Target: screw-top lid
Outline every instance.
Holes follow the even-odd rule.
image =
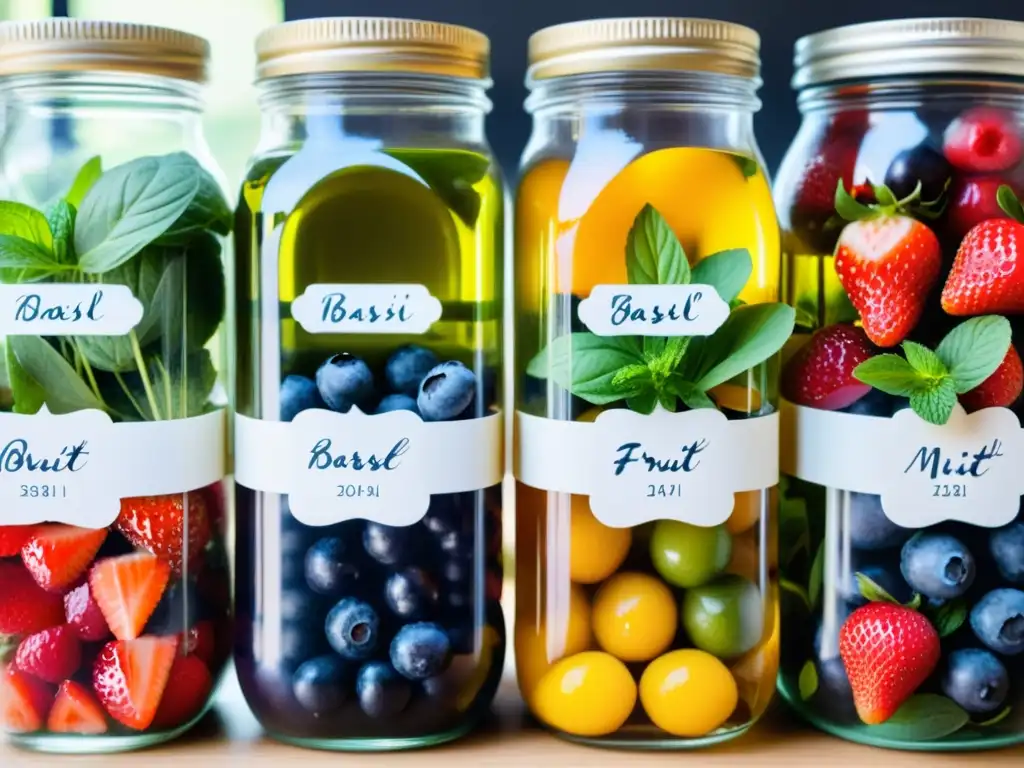
[[[830,29],[803,37],[795,45],[793,88],[800,88],[834,81],[894,76],[940,74],[981,74],[1024,77],[1024,22],[966,18],[922,18],[863,23]]]
[[[0,76],[51,72],[108,71],[155,75],[196,82],[206,81],[209,45],[203,38],[173,29],[140,24],[61,18],[52,18],[38,21],[0,22]]]
[[[733,23],[703,19],[654,17],[587,20],[553,26],[534,33],[529,40],[529,59],[528,82],[567,75],[624,70],[712,72],[753,78],[760,74],[759,35],[752,29]]]
[[[256,40],[257,80],[282,76],[323,72],[380,71],[441,75],[481,80],[488,76],[490,40],[480,32],[461,26],[426,21],[384,18],[340,17],[303,20],[283,23],[263,31]]]

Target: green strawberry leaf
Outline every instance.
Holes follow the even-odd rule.
[[[884,723],[870,726],[871,735],[879,740],[904,742],[929,741],[943,738],[959,730],[970,722],[968,714],[949,698],[936,694],[925,693],[912,696]]]
[[[930,382],[927,377],[923,377],[905,358],[889,353],[872,357],[859,364],[853,371],[853,378],[891,395],[906,397],[919,392],[928,391]]]
[[[937,425],[943,425],[947,423],[957,402],[956,391],[951,379],[944,379],[927,392],[910,394],[910,406],[915,413],[927,422]]]
[[[855,572],[855,578],[859,593],[867,600],[871,602],[884,602],[898,605],[902,604],[897,600],[882,587],[869,577],[860,572]]]
[[[998,188],[996,199],[1000,208],[1012,218],[1021,223],[1024,223],[1024,207],[1010,186],[1006,185],[1002,185]]]
[[[803,666],[799,675],[798,682],[799,694],[802,701],[806,701],[812,697],[818,690],[819,682],[817,671],[813,661],[807,660]]]
[[[884,207],[895,207],[899,202],[895,195],[886,185],[882,184],[883,185],[876,185],[873,187],[876,200],[877,200],[878,204]]]
[[[1012,706],[1007,706],[993,717],[981,722],[972,722],[971,724],[976,727],[987,727],[995,725],[1006,719],[1010,714],[1012,710]]]
[[[842,179],[838,179],[834,202],[836,211],[843,220],[850,222],[868,218],[876,214],[870,207],[859,202],[851,195],[846,190]]]
[[[627,278],[630,284],[671,284],[678,285],[690,283],[690,267],[685,253],[677,237],[665,219],[653,206],[646,204],[637,216],[627,236],[626,253]]]
[[[929,378],[940,379],[948,375],[948,369],[937,354],[921,344],[911,341],[905,341],[902,345],[908,363],[920,374]]]
[[[753,271],[752,257],[746,248],[724,250],[710,255],[698,262],[692,269],[691,283],[712,285],[723,301],[728,303],[734,301],[746,285]]]
[[[821,593],[823,582],[823,574],[825,542],[823,540],[819,546],[811,566],[808,583],[808,595],[811,605],[812,610],[817,606]]]
[[[936,354],[942,361],[949,372],[956,392],[962,394],[978,386],[998,368],[1008,352],[1011,342],[1012,331],[1009,321],[1001,316],[990,315],[970,319],[960,324],[947,334],[937,347]]]
[[[966,601],[962,598],[956,598],[945,603],[936,609],[929,611],[929,617],[940,637],[946,637],[952,634],[962,626],[968,615],[968,607]]]

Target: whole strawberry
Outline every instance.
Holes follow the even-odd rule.
[[[857,712],[862,722],[871,725],[887,721],[933,672],[940,658],[939,634],[924,615],[910,608],[886,602],[871,602],[851,613],[840,629],[839,652],[849,679]]]
[[[788,363],[783,375],[783,392],[787,399],[797,404],[828,410],[845,408],[868,393],[871,387],[854,378],[853,371],[861,363],[875,354],[876,350],[868,339],[863,329],[847,324],[838,324],[819,329],[795,354]]]
[[[886,187],[875,188],[879,204],[865,205],[853,200],[840,185],[836,192],[836,209],[849,223],[843,228],[836,246],[834,264],[837,275],[851,302],[858,312],[865,332],[871,341],[881,347],[892,347],[904,340],[918,322],[925,308],[928,293],[938,278],[941,266],[941,247],[938,239],[928,226],[906,214],[905,210],[916,203],[917,192],[898,202]]]
[[[182,494],[127,498],[121,500],[121,511],[115,526],[134,546],[146,549],[169,564],[174,574],[181,574],[185,560],[190,567],[196,565],[211,537],[211,529],[207,497],[199,491]],[[187,517],[185,510],[186,502],[188,507]]]
[[[959,400],[967,412],[972,412],[989,407],[1011,407],[1019,398],[1024,388],[1024,365],[1015,347],[1011,344],[1005,357],[997,369],[978,386],[959,396]]]

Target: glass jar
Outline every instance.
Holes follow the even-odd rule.
[[[0,147],[0,332],[4,339],[3,411],[0,415],[0,627],[2,728],[16,745],[48,752],[107,752],[139,748],[172,739],[199,719],[230,653],[230,580],[224,538],[228,519],[224,492],[226,429],[222,337],[227,278],[222,249],[233,219],[201,132],[201,84],[205,78],[208,47],[203,39],[172,30],[131,24],[53,19],[0,25],[0,93],[6,124]]]
[[[779,229],[752,126],[759,82],[758,34],[724,22],[681,19],[616,19],[572,23],[542,30],[531,37],[527,108],[534,116],[533,133],[523,158],[516,210],[516,360],[517,598],[515,635],[519,686],[534,715],[560,735],[588,744],[673,749],[713,744],[743,734],[763,712],[772,696],[779,652],[774,552],[777,471],[777,353],[792,331],[793,312],[778,301]]]
[[[1021,335],[1024,331],[1024,278],[1016,256],[1024,246],[1024,58],[1024,24],[973,19],[914,19],[860,25],[821,32],[797,42],[795,78],[804,122],[781,167],[775,196],[783,220],[785,297],[796,308],[798,331],[783,367],[783,485],[781,561],[785,646],[779,689],[798,711],[816,726],[853,741],[901,749],[982,749],[1024,742],[1024,520],[1021,516]]]
[[[461,27],[395,19],[336,18],[287,23],[267,30],[256,42],[264,133],[243,186],[235,225],[240,272],[235,300],[240,334],[237,359],[236,496],[241,515],[238,538],[236,667],[249,704],[271,736],[303,746],[333,750],[402,749],[442,743],[468,732],[487,709],[500,679],[506,638],[500,606],[502,435],[502,185],[484,133],[489,42],[482,34]]]

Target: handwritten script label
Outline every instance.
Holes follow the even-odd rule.
[[[440,301],[431,295],[426,286],[415,284],[313,284],[291,303],[292,316],[308,333],[382,333],[423,334],[440,318],[442,310]]]
[[[140,322],[143,316],[143,307],[127,286],[112,284],[30,283],[18,285],[0,285],[0,334],[61,336],[72,335],[125,335]]]
[[[711,285],[694,284],[686,285],[596,285],[589,297],[581,302],[578,308],[579,318],[592,332],[600,336],[636,335],[647,336],[697,336],[710,335],[724,323],[729,313],[729,308]]]

